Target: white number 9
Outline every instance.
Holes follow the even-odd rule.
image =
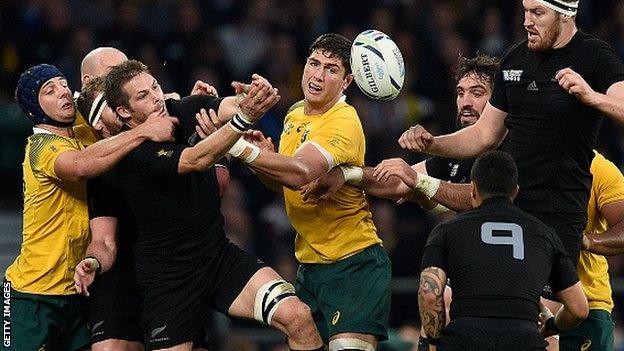
[[[481,238],[484,243],[495,245],[511,245],[513,249],[513,258],[520,260],[524,260],[524,252],[523,231],[522,227],[515,223],[497,222],[484,222],[481,227]],[[501,231],[510,232],[512,236],[493,236],[493,231]]]

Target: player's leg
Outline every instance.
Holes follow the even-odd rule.
[[[444,296],[445,307],[446,323],[447,325],[450,321],[450,305],[452,301],[452,290],[447,281],[447,285],[445,285]],[[418,343],[418,351],[429,351],[429,343],[427,338],[423,327],[421,325],[420,333],[420,337]]]
[[[236,317],[254,319],[269,325],[283,332],[287,337],[289,347],[293,350],[315,350],[322,349],[323,345],[319,334],[314,324],[309,307],[299,300],[294,293],[294,287],[283,279],[272,268],[264,267],[257,271],[251,278],[229,308],[228,314]]]
[[[294,350],[320,350],[324,347],[319,334],[313,322],[309,307],[302,302],[295,294],[294,287],[283,279],[280,275],[253,256],[247,253],[230,243],[225,248],[221,255],[220,267],[215,281],[216,289],[210,298],[210,303],[216,310],[234,317],[254,319],[278,329],[286,335],[289,347]]]
[[[387,255],[380,246],[374,245],[353,256],[329,265],[303,265],[298,279],[307,280],[315,293],[327,322],[327,327],[329,331],[329,350],[335,351],[344,350],[364,350],[371,351],[376,349],[378,341],[386,340],[389,320],[390,300],[391,263]]]
[[[90,289],[89,306],[87,313],[87,318],[91,331],[92,351],[141,351],[145,349],[143,343],[143,333],[140,323],[140,308],[141,300],[139,290],[137,285],[134,270],[126,272],[110,271],[99,276]]]

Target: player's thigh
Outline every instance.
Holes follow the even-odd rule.
[[[604,310],[594,309],[589,312],[588,317],[580,324],[571,330],[561,333],[560,336],[559,349],[563,351],[574,350],[594,350],[609,351],[613,350],[614,339],[613,338],[614,324],[610,313]]]
[[[334,335],[346,333],[364,334],[373,336],[378,340],[387,340],[387,331],[389,326],[391,266],[389,258],[380,246],[374,245],[353,256],[329,265],[319,265],[302,267],[303,274],[307,274],[308,284],[317,285],[311,289],[315,293],[326,321],[326,326],[330,338]]]

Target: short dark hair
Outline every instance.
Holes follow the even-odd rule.
[[[76,101],[76,105],[78,110],[85,120],[87,120],[90,111],[93,103],[98,94],[98,93],[102,93],[105,91],[106,77],[97,77],[92,79],[83,87],[81,92]]]
[[[310,47],[308,55],[310,55],[316,50],[329,53],[329,57],[335,56],[339,58],[343,64],[346,70],[346,74],[351,74],[350,59],[352,41],[342,35],[334,33],[330,33],[319,36]]]
[[[456,82],[458,82],[465,77],[471,74],[475,74],[479,78],[487,82],[491,85],[493,84],[495,75],[499,67],[500,63],[499,59],[482,53],[477,53],[477,56],[473,58],[468,58],[460,55],[459,63],[454,73],[454,78]]]
[[[106,77],[105,92],[105,98],[110,108],[114,111],[116,108],[121,106],[129,108],[129,97],[122,88],[128,82],[141,73],[150,73],[146,65],[139,61],[135,60],[127,60],[114,67]]]
[[[512,197],[517,186],[518,182],[518,174],[516,165],[514,159],[507,153],[500,151],[487,151],[476,159],[471,171],[471,179],[475,184],[480,195],[485,198],[495,198],[493,197],[507,198]]]

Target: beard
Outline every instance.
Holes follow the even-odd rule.
[[[536,52],[542,52],[547,51],[552,49],[555,43],[561,32],[560,19],[559,16],[554,24],[549,28],[545,29],[543,35],[538,33],[539,39],[533,42],[529,41],[528,46],[529,50]]]
[[[470,108],[466,108],[459,111],[456,118],[456,126],[457,130],[459,130],[470,126],[474,124],[480,117],[480,113],[474,109]],[[468,111],[472,114],[471,118],[475,118],[475,120],[474,121],[470,120],[462,120],[462,113]]]

